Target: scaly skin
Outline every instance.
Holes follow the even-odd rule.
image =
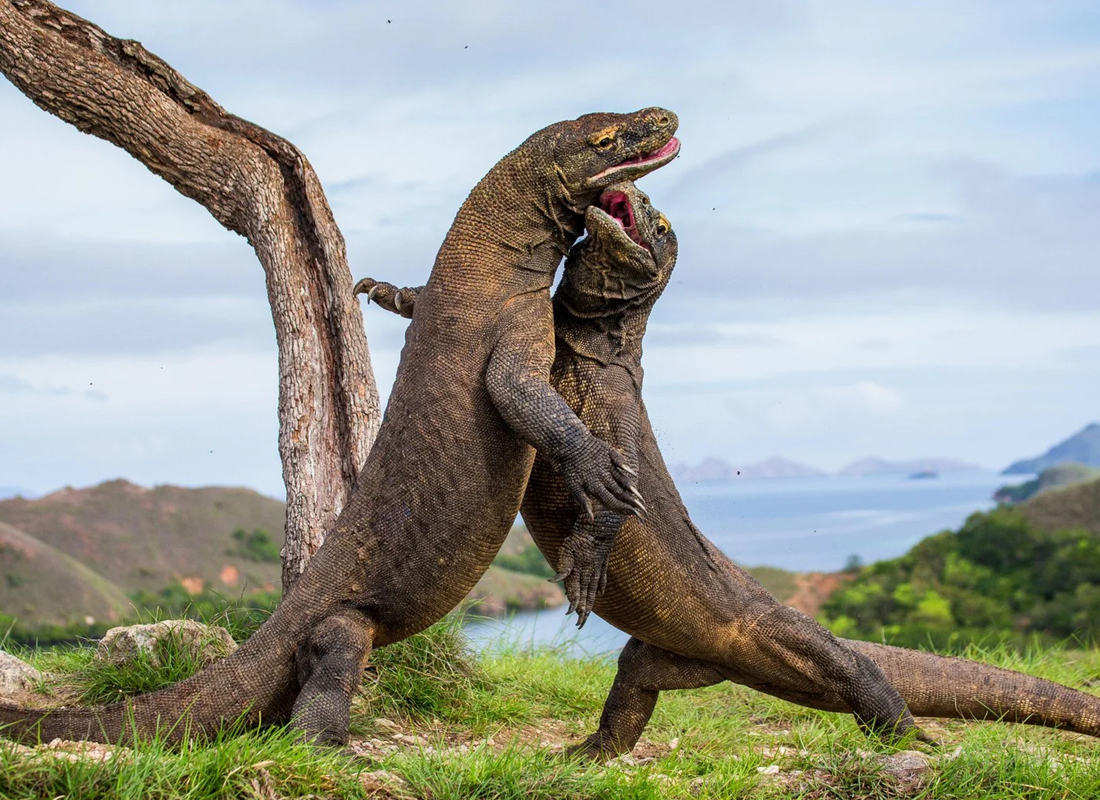
[[[809,617],[779,603],[753,578],[724,555],[693,526],[662,459],[641,398],[641,343],[651,307],[669,280],[676,256],[676,238],[645,196],[628,185],[609,188],[600,204],[629,221],[621,201],[629,200],[637,223],[632,233],[648,250],[638,246],[623,229],[595,205],[587,213],[589,236],[570,253],[566,275],[554,299],[558,349],[550,380],[592,432],[619,446],[639,471],[639,485],[649,510],[642,519],[602,511],[593,522],[577,515],[551,466],[537,458],[522,507],[524,518],[538,546],[552,565],[568,575],[565,585],[582,623],[594,599],[595,612],[633,637],[624,648],[598,730],[574,750],[591,757],[607,758],[631,749],[643,731],[661,690],[700,687],[728,679],[800,704],[831,711],[852,711],[863,728],[894,738],[915,727],[911,715],[1017,721],[1100,735],[1100,699],[1048,681],[967,660],[837,638]],[[418,291],[366,282],[381,307],[419,319]],[[610,551],[605,591],[597,597],[602,569],[599,559]]]
[[[27,740],[61,738],[119,742],[159,732],[170,741],[213,731],[242,717],[245,724],[292,719],[305,735],[322,742],[346,742],[349,704],[371,649],[404,639],[435,622],[462,600],[491,563],[516,516],[536,447],[561,470],[572,500],[581,507],[594,501],[627,513],[638,508],[637,494],[622,455],[591,435],[547,382],[555,348],[549,289],[559,263],[583,229],[584,211],[611,182],[643,175],[673,160],[678,149],[675,114],[655,107],[631,114],[593,114],[544,128],[502,159],[472,191],[448,232],[420,301],[426,313],[411,325],[381,430],[348,502],[323,544],[271,618],[233,655],[174,687],[109,706],[44,712],[0,706],[4,735]]]

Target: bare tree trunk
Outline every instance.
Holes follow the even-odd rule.
[[[284,591],[296,579],[342,507],[381,423],[379,401],[358,305],[353,296],[345,244],[315,172],[303,154],[289,142],[226,111],[137,41],[116,39],[90,23],[44,0],[0,0],[0,71],[38,106],[84,131],[123,148],[183,194],[202,204],[224,227],[248,238],[264,268],[279,348],[279,446],[287,492],[287,526],[283,565]]]

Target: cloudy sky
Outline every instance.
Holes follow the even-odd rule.
[[[799,0],[705,3],[405,3],[203,0],[172,4],[117,0],[73,0],[66,5],[118,36],[139,39],[230,110],[292,139],[317,167],[349,244],[354,274],[421,283],[458,204],[494,161],[540,126],[582,113],[663,104],[681,115],[682,157],[641,184],[678,230],[682,252],[674,282],[655,312],[646,349],[646,398],[669,462],[716,455],[741,464],[780,453],[830,470],[863,456],[956,456],[995,468],[1042,450],[1100,415],[1100,6],[1094,2]],[[274,495],[282,491],[276,444],[276,355],[261,270],[247,244],[123,153],[46,115],[0,78],[0,356],[0,483],[41,491],[124,476],[141,483],[245,484]],[[367,311],[366,326],[381,389],[389,390],[404,327],[398,320]]]

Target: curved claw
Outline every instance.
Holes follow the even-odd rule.
[[[379,290],[382,286],[379,284],[375,284],[367,293],[367,299],[368,303],[373,300],[375,295]]]
[[[398,290],[394,295],[393,300],[394,307],[399,315],[405,316],[403,306],[402,291]]]
[[[617,467],[623,472],[632,477],[637,477],[639,473],[635,469],[625,464],[617,464]]]
[[[566,577],[570,574],[570,570],[565,570],[557,573],[552,577],[546,580],[552,583],[557,583],[565,580]]]
[[[366,277],[357,281],[353,288],[353,295],[357,295],[366,292],[368,293],[368,303],[374,292],[378,288],[378,284],[372,278]],[[368,291],[367,286],[371,287]]]

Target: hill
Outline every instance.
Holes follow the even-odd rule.
[[[190,601],[218,603],[218,597],[230,600],[263,589],[265,602],[274,602],[281,584],[279,555],[285,522],[285,504],[248,489],[215,487],[193,489],[166,485],[148,489],[121,479],[82,489],[67,488],[38,499],[0,500],[0,615],[19,618],[21,638],[32,638],[46,626],[65,626],[79,621],[80,635],[90,635],[103,626],[85,622],[90,616],[98,623],[119,621],[133,616],[135,602],[142,607],[160,606],[169,613],[179,613]],[[481,614],[561,605],[566,600],[560,587],[545,580],[553,574],[521,525],[509,537],[497,561],[468,596]]]
[[[1017,507],[1022,515],[1033,525],[1041,530],[1051,532],[1065,530],[1086,530],[1100,537],[1100,478],[1089,481],[1041,493]]]
[[[1039,456],[1015,462],[1005,469],[1002,474],[1034,474],[1062,463],[1072,462],[1100,468],[1100,423],[1091,423],[1067,439],[1055,445]]]
[[[1080,635],[1091,641],[1100,633],[1100,479],[1064,488],[1049,490],[1018,506],[1001,506],[989,512],[972,514],[958,531],[945,531],[924,539],[901,558],[878,562],[861,570],[855,580],[842,587],[825,602],[822,612],[837,635],[888,640],[910,647],[930,643],[941,645],[984,637],[1015,639],[1031,633],[1053,640]]]
[[[118,622],[132,613],[132,606],[123,590],[73,558],[7,524],[0,523],[0,617],[12,618],[25,627],[29,623],[35,626],[48,625],[66,626],[77,622],[90,626],[98,622]]]
[[[1013,504],[1023,502],[1043,492],[1100,478],[1100,469],[1074,463],[1066,463],[1045,469],[1034,479],[1021,484],[1003,486],[995,492],[993,499],[1000,503]]]
[[[819,572],[799,573],[768,566],[745,567],[748,573],[759,582],[778,600],[810,616],[816,616],[824,602],[841,586],[855,577],[850,573],[844,572],[823,573]]]
[[[285,504],[249,489],[212,487],[193,489],[167,485],[145,488],[120,479],[84,489],[66,488],[37,499],[13,499],[0,501],[0,520],[78,560],[129,593],[140,590],[155,591],[180,581],[194,594],[207,587],[232,596],[247,588],[278,587],[281,569],[278,558],[285,522]],[[252,531],[265,530],[270,539],[267,547],[258,547]],[[233,538],[236,530],[248,531],[244,538]]]
[[[514,611],[557,607],[565,603],[565,594],[558,584],[549,583],[545,577],[515,571],[498,566],[492,566],[482,577],[468,595],[467,600],[477,604],[474,613],[486,616],[498,616]]]
[[[892,461],[877,457],[868,457],[849,464],[836,474],[846,476],[893,475],[910,475],[916,473],[943,473],[981,470],[980,465],[944,458],[921,458],[899,461]]]
[[[0,486],[0,500],[2,500],[14,497],[33,497],[34,493],[29,490],[20,487],[12,486]]]

